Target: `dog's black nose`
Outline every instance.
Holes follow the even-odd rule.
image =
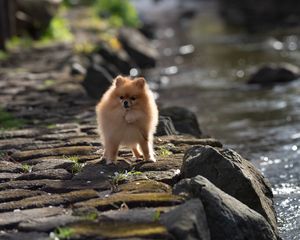
[[[125,101],[123,102],[124,108],[129,108],[129,104],[128,101]]]

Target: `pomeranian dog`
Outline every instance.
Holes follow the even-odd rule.
[[[111,87],[106,91],[97,105],[96,108],[97,119],[99,132],[102,143],[104,146],[104,153],[102,159],[106,159],[106,164],[116,163],[119,146],[122,145],[131,148],[133,155],[138,159],[142,158],[147,161],[156,162],[153,146],[153,138],[158,122],[158,111],[153,94],[149,88],[144,78],[139,78],[131,79],[127,77],[119,76],[114,79]]]

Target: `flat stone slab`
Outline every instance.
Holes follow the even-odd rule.
[[[46,170],[49,169],[64,169],[70,171],[71,171],[74,162],[66,158],[67,159],[61,159],[52,158],[48,159],[42,159],[35,161],[34,160],[26,162],[29,164],[35,164],[32,166],[32,170],[33,172]]]
[[[101,199],[93,199],[74,204],[74,207],[80,208],[89,207],[97,208],[98,210],[102,211],[114,209],[118,209],[124,202],[129,208],[136,207],[150,207],[167,206],[171,206],[179,204],[183,202],[183,198],[169,193],[139,193],[135,194],[125,193],[118,193],[111,195]]]
[[[37,232],[11,232],[7,233],[0,233],[0,239],[3,240],[49,240],[49,234],[45,233]]]
[[[23,221],[33,220],[37,218],[47,217],[59,215],[63,214],[67,212],[65,208],[59,207],[46,207],[44,208],[38,208],[26,210],[21,210],[12,212],[4,213],[0,213],[0,227],[3,228],[11,228]]]
[[[31,197],[16,201],[7,202],[3,203],[0,204],[0,212],[4,212],[11,211],[18,209],[38,208],[50,206],[67,205],[72,204],[70,203],[78,202],[89,199],[98,197],[98,195],[96,191],[92,190],[80,190],[62,194],[50,194]]]
[[[0,203],[6,202],[19,200],[21,199],[30,197],[40,195],[46,194],[45,192],[41,191],[34,191],[22,189],[12,189],[8,190],[0,191]]]
[[[67,156],[82,155],[91,154],[95,153],[98,149],[97,147],[83,146],[71,146],[69,147],[64,147],[54,148],[44,149],[32,150],[22,151],[18,151],[12,154],[12,158],[18,161],[22,161],[31,159],[36,158],[51,156]]]
[[[71,179],[73,175],[66,170],[64,169],[45,169],[47,170],[34,171],[20,175],[15,179],[20,180],[28,180],[45,179],[57,179],[64,180]]]
[[[39,180],[21,180],[11,181],[3,183],[0,183],[0,190],[12,189],[19,188],[17,189],[22,189],[39,190],[46,191],[52,193],[59,193],[68,192],[73,190],[92,189],[102,190],[106,190],[111,188],[111,185],[109,181],[103,181],[102,179],[98,180],[91,181],[87,180],[54,180],[43,179]]]
[[[116,221],[103,221],[95,222],[85,221],[87,222],[76,223],[65,226],[70,230],[72,238],[89,239],[94,237],[98,239],[122,239],[126,238],[131,239],[141,238],[154,239],[170,239],[167,229],[159,223],[144,223],[138,222]]]
[[[46,217],[33,219],[21,222],[18,226],[18,228],[22,231],[31,231],[44,232],[48,232],[58,227],[75,222],[77,222],[83,219],[82,217],[78,217],[70,215],[71,214],[67,214],[65,215],[61,215]]]
[[[11,180],[16,179],[22,175],[23,174],[17,173],[10,173],[2,172],[4,173],[0,173],[0,182]]]
[[[23,172],[23,170],[22,165],[18,163],[14,163],[9,161],[1,160],[0,163],[0,172],[3,172],[8,173],[6,172],[13,173],[18,173]]]

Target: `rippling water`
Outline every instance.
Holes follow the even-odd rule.
[[[166,23],[157,34],[163,40],[158,43],[164,57],[161,66],[164,70],[151,73],[155,80],[159,73],[166,88],[160,94],[160,102],[166,105],[178,105],[187,107],[196,112],[202,128],[205,132],[221,140],[226,146],[234,149],[254,163],[270,181],[273,187],[274,197],[280,230],[282,238],[286,240],[300,240],[300,234],[300,80],[289,84],[268,88],[259,88],[246,85],[245,81],[251,72],[258,66],[265,63],[274,63],[285,62],[299,64],[300,58],[299,48],[300,44],[299,35],[286,32],[275,32],[268,36],[262,34],[258,35],[250,35],[234,30],[225,28],[216,14],[216,8],[214,4],[204,2],[200,7],[200,15],[192,20],[182,20],[180,24],[176,24],[171,27]],[[156,14],[164,15],[164,11],[172,12],[172,3],[176,5],[175,1],[162,1],[162,8],[156,5]],[[195,50],[193,54],[181,56],[178,52],[179,47],[184,45],[188,49]]]

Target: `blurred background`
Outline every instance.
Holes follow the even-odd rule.
[[[119,74],[135,76],[144,74],[157,95],[158,103],[162,106],[180,106],[188,108],[196,113],[202,130],[206,134],[221,140],[226,146],[234,149],[253,162],[272,183],[280,231],[284,240],[300,239],[300,86],[299,76],[300,48],[300,2],[296,0],[250,0],[110,0],[0,0],[0,123],[2,129],[19,128],[28,125],[46,125],[50,128],[53,123],[69,121],[94,121],[93,105],[110,84],[111,79]]]

